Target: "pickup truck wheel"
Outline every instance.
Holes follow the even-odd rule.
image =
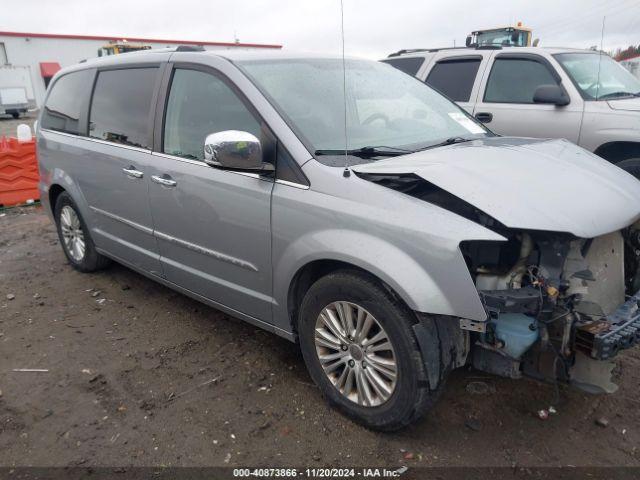
[[[640,158],[631,158],[633,159],[628,159],[615,164],[619,167],[626,171],[640,180]]]
[[[12,112],[11,114],[14,119],[18,119],[20,115],[19,112]]]
[[[55,205],[54,216],[61,245],[66,256],[73,268],[79,271],[87,273],[102,269],[109,265],[111,261],[107,258],[97,252],[94,244],[86,224],[82,218],[74,201],[68,193],[64,192],[59,195]]]
[[[433,405],[444,382],[440,382],[436,391],[430,390],[424,363],[412,326],[418,322],[416,316],[372,277],[353,270],[341,270],[321,278],[312,285],[303,299],[299,314],[298,331],[302,353],[311,377],[331,404],[357,422],[371,429],[387,431],[397,430],[416,421]]]

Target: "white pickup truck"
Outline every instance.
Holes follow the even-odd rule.
[[[550,138],[564,138],[610,161],[640,178],[640,81],[607,55],[595,51],[560,48],[483,46],[477,47],[403,50],[393,54],[382,61],[418,78],[456,102],[469,113],[496,133],[511,136]]]

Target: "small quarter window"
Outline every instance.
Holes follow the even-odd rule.
[[[79,124],[82,111],[82,107],[88,93],[92,76],[92,72],[88,70],[84,70],[66,74],[58,79],[53,86],[44,106],[41,126],[43,128],[73,134],[80,134],[79,129]]]
[[[426,81],[427,84],[436,90],[445,95],[450,99],[457,102],[469,102],[475,79],[480,65],[481,59],[477,59],[450,59],[438,62],[431,71]]]
[[[89,137],[142,148],[150,148],[149,140],[151,103],[158,68],[128,68],[130,69],[108,70],[99,72],[95,87],[90,110],[89,129]]]

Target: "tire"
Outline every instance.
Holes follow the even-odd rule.
[[[416,315],[388,291],[373,277],[354,270],[340,270],[321,278],[312,285],[303,299],[298,320],[298,331],[301,350],[310,375],[330,404],[359,424],[374,430],[391,431],[405,427],[421,418],[434,403],[445,382],[440,382],[435,390],[430,389],[424,362],[412,327],[419,322]],[[374,317],[377,324],[370,330],[375,334],[378,325],[384,332],[394,351],[376,351],[373,356],[387,355],[387,360],[392,357],[395,361],[397,374],[392,392],[386,400],[381,395],[368,405],[349,387],[348,378],[340,388],[334,385],[337,377],[344,378],[339,372],[347,371],[347,365],[352,362],[353,376],[372,375],[372,370],[386,381],[390,379],[370,365],[364,365],[370,372],[365,371],[360,365],[365,361],[370,363],[371,353],[358,353],[357,348],[352,355],[353,344],[349,344],[343,358],[324,364],[330,368],[336,363],[342,362],[338,368],[330,374],[334,376],[332,380],[322,366],[320,357],[333,352],[338,356],[342,347],[329,349],[316,343],[317,322],[322,322],[320,316],[328,306],[342,304],[343,312],[345,303],[349,304],[352,315],[356,315],[356,307],[361,308]],[[369,390],[375,393],[373,382],[369,382]],[[323,329],[323,336],[331,329]],[[350,399],[342,392],[350,392]],[[380,343],[369,343],[376,348]],[[359,384],[354,387],[358,392]],[[353,339],[357,344],[357,335]]]
[[[111,260],[97,252],[89,230],[74,201],[68,193],[64,192],[59,195],[56,203],[54,213],[55,220],[59,239],[64,252],[69,262],[73,268],[81,272],[86,273],[97,271],[106,267],[111,263]],[[81,237],[84,242],[84,248],[81,253],[80,250],[72,248],[73,243],[71,243],[65,239],[64,229],[67,233],[67,237],[71,236],[77,238]],[[68,226],[69,222],[68,218],[71,218],[71,228]],[[75,213],[75,219],[72,217]]]
[[[14,119],[18,119],[20,115],[19,112],[12,112],[11,114],[13,118]]]
[[[633,159],[628,159],[620,162],[616,164],[616,165],[629,173],[635,177],[640,181],[640,158],[631,158]]]

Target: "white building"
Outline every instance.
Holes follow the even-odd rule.
[[[271,45],[263,44],[176,40],[103,36],[65,35],[16,32],[0,32],[0,66],[5,65],[25,66],[29,67],[35,99],[31,99],[38,107],[42,105],[48,83],[52,76],[61,68],[77,63],[82,60],[97,57],[100,49],[110,42],[120,42],[124,40],[134,43],[139,43],[156,48],[180,45],[198,45],[208,49],[263,48],[272,48],[279,49],[282,45]]]
[[[632,73],[635,77],[640,79],[640,55],[635,57],[620,61],[620,64]]]

